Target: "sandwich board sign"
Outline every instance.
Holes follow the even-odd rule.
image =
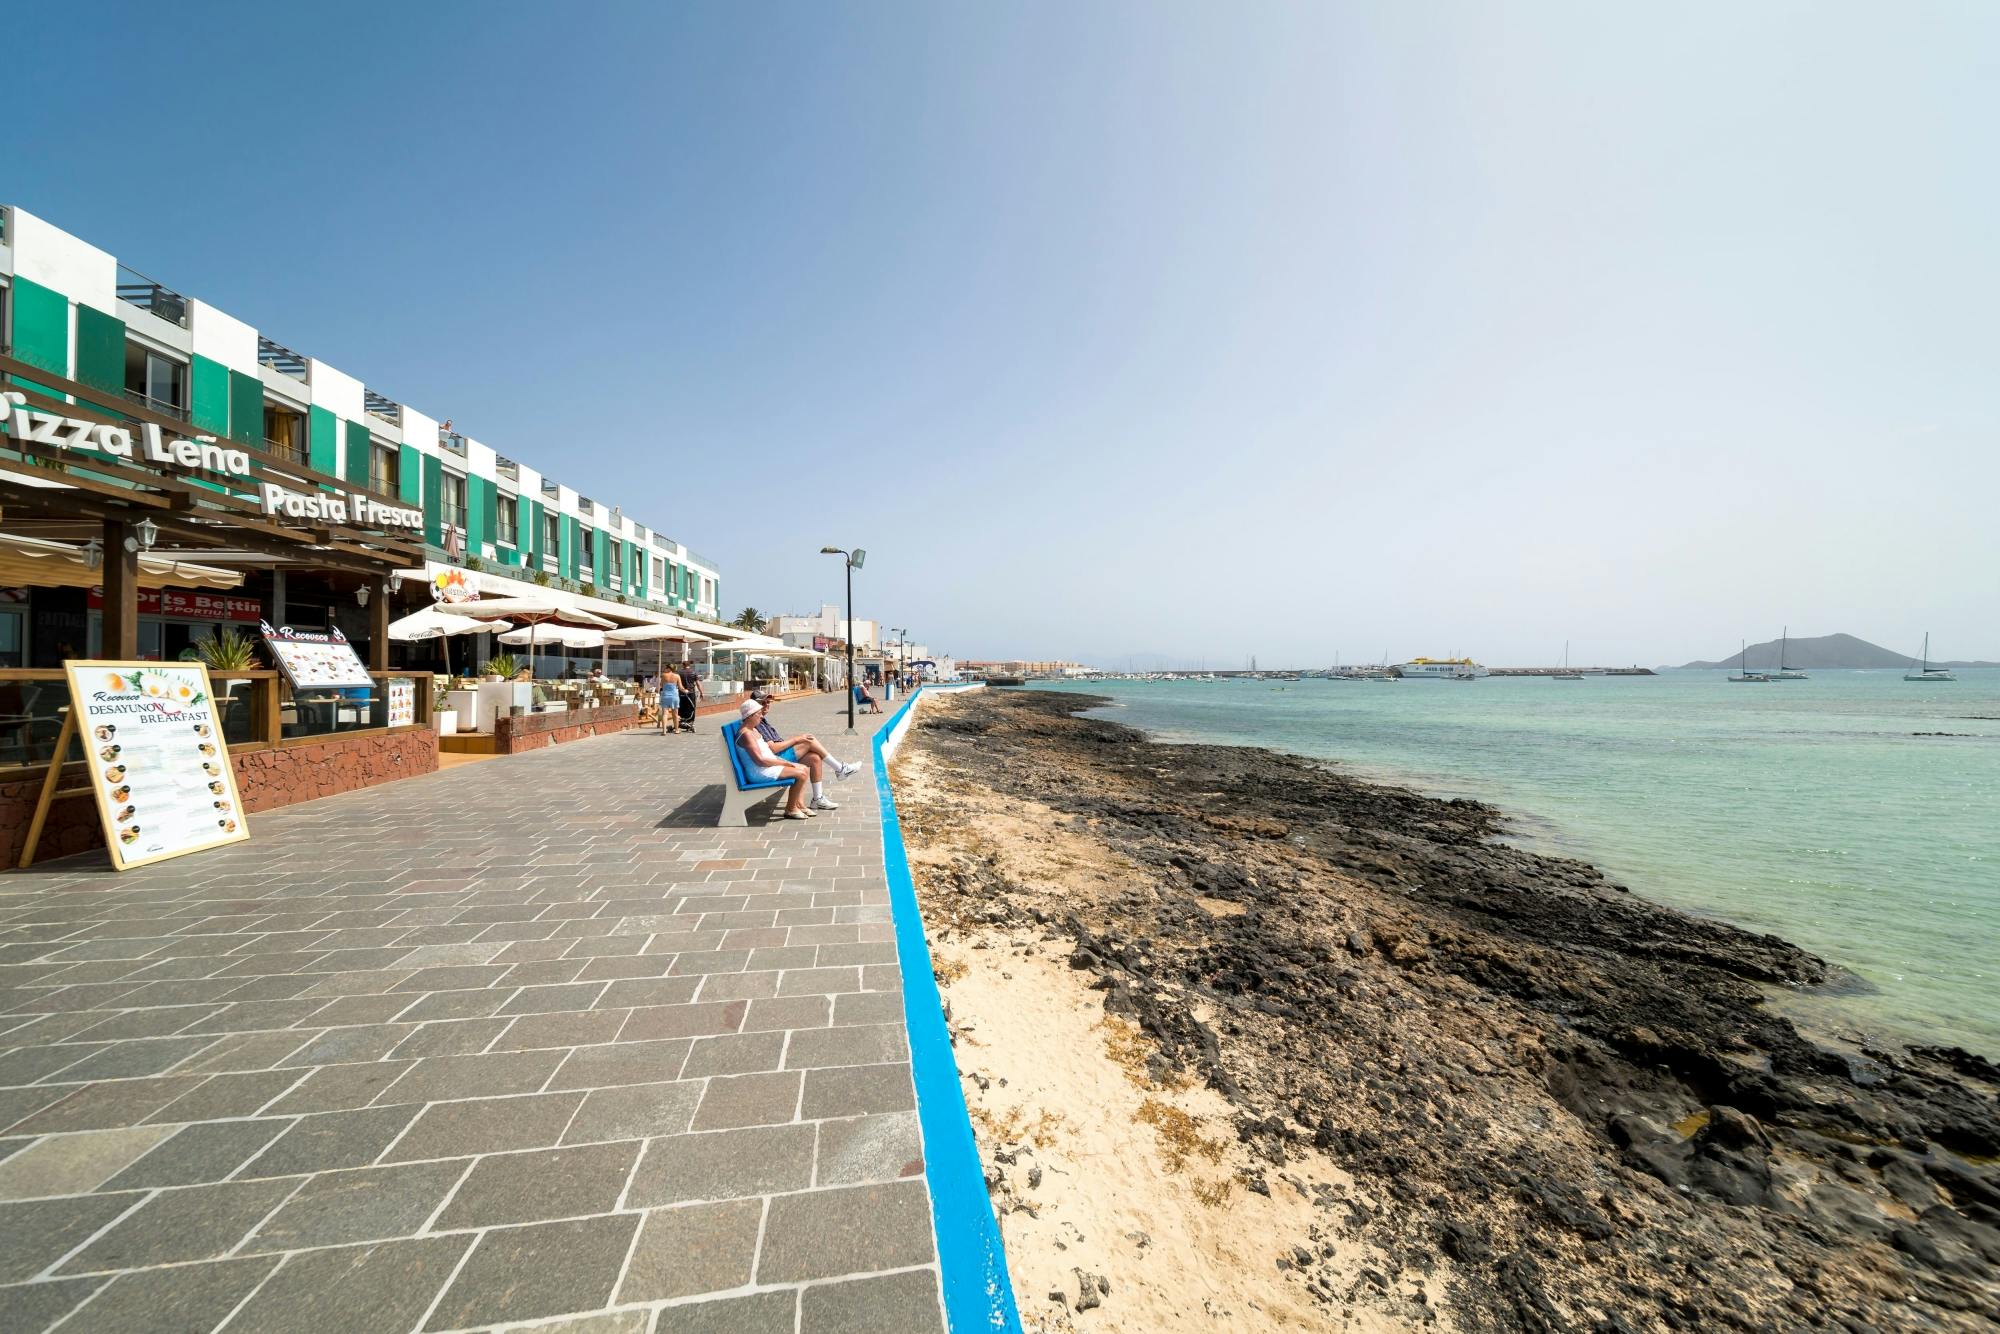
[[[71,660],[64,663],[71,702],[22,856],[23,866],[30,862],[51,802],[54,790],[74,736],[85,756],[85,787],[96,802],[114,868],[120,871],[249,838],[247,820],[238,794],[206,666],[197,662]]]
[[[296,691],[371,687],[374,683],[352,646],[336,626],[325,634],[273,627],[264,621],[259,627],[276,663]]]

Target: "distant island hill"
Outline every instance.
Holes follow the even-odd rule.
[[[1791,638],[1784,645],[1785,665],[1801,669],[1849,669],[1904,668],[1917,659],[1918,654],[1896,652],[1848,634],[1832,634],[1827,636]],[[1754,670],[1777,665],[1781,641],[1772,640],[1749,646],[1743,654],[1731,653],[1713,661],[1693,661],[1682,665],[1684,669],[1733,669],[1743,660]],[[1997,662],[1957,660],[1953,661],[1934,661],[1931,665],[1954,668],[1995,667]]]

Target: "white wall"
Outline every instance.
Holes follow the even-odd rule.
[[[13,225],[11,239],[15,275],[66,295],[73,302],[86,303],[105,314],[115,314],[117,261],[113,256],[57,228],[16,206],[12,211]]]
[[[255,377],[260,376],[260,365],[257,359],[257,330],[199,299],[189,299],[189,321],[192,351],[237,372]]]
[[[308,382],[312,404],[326,409],[344,421],[361,421],[363,416],[363,383],[318,360],[307,358]]]

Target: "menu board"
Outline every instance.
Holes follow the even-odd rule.
[[[392,727],[415,725],[415,681],[406,677],[391,677],[387,689],[388,719],[387,726]]]
[[[261,624],[261,632],[278,666],[296,691],[372,686],[372,679],[350,644],[336,626],[325,634],[295,631],[288,627],[276,630],[266,622]]]
[[[67,661],[65,665],[79,737],[115,869],[126,869],[250,837],[239,798],[205,664],[190,662]]]

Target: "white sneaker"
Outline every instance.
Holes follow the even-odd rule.
[[[813,799],[809,804],[808,809],[813,810],[829,811],[839,809],[838,805],[826,797],[822,796]]]
[[[859,772],[860,765],[835,761],[835,767],[836,778],[844,780]]]

